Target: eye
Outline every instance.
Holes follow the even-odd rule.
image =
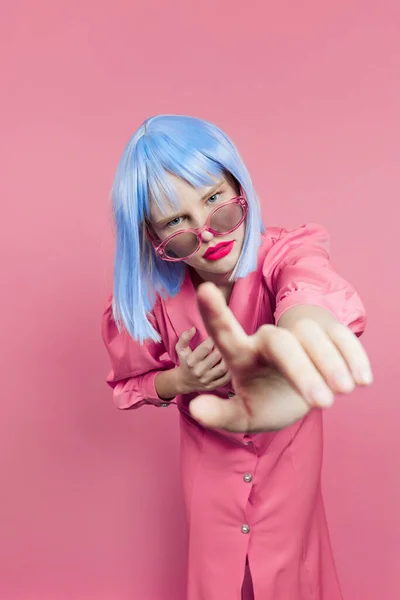
[[[216,193],[209,197],[208,200],[209,203],[214,204],[218,201],[218,197],[220,196],[222,192],[216,192]]]
[[[166,227],[170,228],[179,225],[182,221],[182,217],[176,217],[176,218],[167,223]]]

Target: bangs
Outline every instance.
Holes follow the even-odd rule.
[[[143,163],[137,170],[145,175],[147,187],[147,200],[145,208],[145,216],[149,218],[150,200],[154,200],[161,212],[165,214],[166,201],[176,207],[177,199],[174,188],[168,176],[173,175],[183,180],[195,188],[212,185],[225,171],[223,165],[218,161],[216,139],[206,135],[196,136],[182,136],[182,131],[176,136],[162,134],[144,135],[141,139],[142,151],[138,157]]]

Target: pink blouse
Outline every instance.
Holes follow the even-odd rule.
[[[116,406],[121,409],[138,408],[145,404],[164,408],[176,403],[180,415],[182,480],[189,527],[188,580],[187,600],[239,600],[246,558],[251,571],[255,600],[342,600],[329,540],[320,485],[322,450],[322,413],[317,410],[311,411],[304,419],[280,431],[246,435],[205,429],[191,417],[187,406],[196,394],[178,396],[170,403],[158,398],[154,382],[156,373],[179,365],[175,346],[181,334],[194,326],[197,332],[191,343],[192,350],[208,336],[198,309],[195,290],[187,273],[179,293],[174,298],[158,299],[149,318],[163,339],[159,344],[151,341],[141,345],[124,332],[119,333],[113,318],[110,298],[103,314],[102,335],[111,359],[111,370],[107,378]],[[246,332],[252,335],[263,323],[277,324],[285,311],[299,304],[318,305],[332,312],[336,318],[359,336],[365,328],[366,318],[364,306],[353,287],[333,270],[329,257],[329,238],[325,229],[317,224],[308,224],[291,231],[276,227],[268,228],[262,238],[256,271],[235,283],[228,305]],[[229,385],[214,392],[228,400],[233,391]]]

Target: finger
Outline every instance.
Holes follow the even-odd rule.
[[[195,369],[193,374],[197,377],[203,389],[213,390],[225,385],[228,372],[226,366],[219,364],[213,369],[206,371],[202,374],[198,374]],[[230,380],[230,376],[229,374],[228,380]]]
[[[218,350],[214,350],[207,357],[196,364],[195,363],[192,369],[194,376],[201,380],[202,383],[211,381],[212,377],[211,373],[211,369],[216,365],[221,362],[221,356]],[[190,368],[193,362],[191,354],[187,360],[187,364]]]
[[[321,408],[330,406],[334,400],[333,393],[305,351],[297,338],[288,330],[271,325],[263,325],[253,337],[256,350],[264,359],[268,363],[272,363],[287,379],[310,405]]]
[[[189,403],[189,408],[191,416],[207,428],[224,429],[229,431],[246,432],[249,426],[249,420],[242,403],[234,398],[228,401],[211,394],[202,394]]]
[[[208,356],[199,362],[194,361],[192,356],[194,352],[190,355],[186,362],[187,366],[192,367],[193,374],[199,379],[205,376],[208,382],[210,379],[210,373],[211,369],[221,361],[221,355],[219,350],[213,350]]]
[[[226,304],[225,298],[222,293],[214,284],[208,282],[200,285],[197,292],[198,303],[201,314],[206,327],[209,334],[214,341],[228,365],[239,365],[245,358],[245,351],[248,347],[248,337]]]
[[[194,367],[198,363],[202,361],[209,355],[212,350],[214,346],[214,342],[211,338],[207,338],[192,351],[187,361],[187,366]]]
[[[178,355],[181,359],[187,358],[192,352],[189,345],[191,340],[196,332],[196,328],[193,327],[189,330],[183,332],[178,341],[175,347],[176,351]]]
[[[316,367],[332,390],[338,393],[348,393],[354,390],[355,386],[354,380],[341,353],[323,328],[317,323],[310,319],[305,319],[296,324],[292,332],[301,343],[306,352]],[[344,327],[340,324],[340,328]]]
[[[204,359],[202,363],[202,367],[204,368],[204,372],[210,371],[212,369],[219,363],[220,363],[222,358],[220,353],[218,349],[215,349]]]
[[[231,382],[231,374],[228,372],[218,379],[216,379],[208,383],[208,384],[203,388],[209,391],[224,387],[225,386]]]
[[[355,381],[359,385],[370,385],[373,381],[373,376],[369,359],[365,350],[356,335],[347,327],[339,323],[329,328],[327,333],[332,341],[341,353]]]
[[[228,431],[246,433],[251,432],[276,431],[288,426],[303,418],[310,410],[310,406],[294,388],[288,386],[287,381],[277,371],[269,379],[268,397],[254,399],[249,412],[247,404],[237,395],[227,401],[210,394],[204,394],[198,397],[189,404],[189,409],[193,416],[207,427],[224,429]]]
[[[221,361],[219,364],[218,364],[213,368],[208,371],[209,375],[209,381],[212,382],[218,380],[226,375],[228,371],[225,363]]]

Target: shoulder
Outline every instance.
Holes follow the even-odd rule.
[[[101,332],[104,343],[109,344],[114,340],[132,341],[131,337],[128,333],[123,323],[122,318],[119,321],[115,316],[115,310],[113,294],[110,293],[105,304],[104,303],[101,319]],[[158,331],[158,328],[156,315],[161,301],[158,295],[157,295],[154,306],[146,315],[152,326]]]
[[[294,228],[290,229],[282,227],[267,227],[262,236],[262,246],[265,245],[271,247],[275,245],[278,241],[280,246],[291,243],[306,243],[307,241],[314,240],[322,242],[329,240],[329,234],[326,228],[321,224],[310,222]]]
[[[325,227],[316,223],[308,223],[292,229],[280,227],[273,227],[267,228],[263,235],[263,241],[261,247],[264,257],[268,262],[281,260],[286,256],[295,254],[300,255],[306,253],[313,253],[319,249],[323,252],[329,252],[330,238],[329,233]]]
[[[268,284],[274,287],[273,283],[285,267],[291,265],[300,267],[300,265],[308,269],[318,266],[320,267],[329,263],[329,256],[330,238],[327,229],[322,225],[315,223],[308,223],[292,229],[281,227],[273,227],[267,228],[263,236],[263,242],[260,249],[259,266],[264,278]]]

